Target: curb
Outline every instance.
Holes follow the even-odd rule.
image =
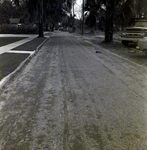
[[[28,56],[25,60],[21,62],[19,66],[11,73],[5,77],[0,81],[0,89],[2,89],[13,79],[14,79],[17,74],[27,65],[30,61],[38,52],[42,47],[44,43],[48,40],[49,37],[47,38],[35,49],[33,53]]]

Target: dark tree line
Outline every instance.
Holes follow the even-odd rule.
[[[1,24],[3,23],[7,23],[9,22],[9,18],[14,17],[20,17],[22,22],[25,23],[37,23],[39,27],[39,37],[42,37],[43,35],[43,28],[45,25],[47,30],[49,23],[53,31],[53,29],[55,25],[55,23],[60,21],[63,14],[65,14],[65,10],[68,11],[70,11],[72,6],[72,0],[11,0],[13,1],[7,0],[1,0],[0,3],[0,17],[2,21]],[[19,14],[14,14],[17,13]]]
[[[53,31],[55,24],[55,23],[60,22],[61,18],[63,14],[63,9],[70,10],[72,5],[72,1],[70,0],[36,0],[26,0],[26,3],[25,1],[27,11],[31,17],[30,18],[32,22],[39,21],[39,37],[42,37],[43,35],[43,23],[45,26],[47,30],[48,28],[48,24],[50,24],[50,27],[52,31]],[[66,5],[66,9],[65,7]]]
[[[37,23],[39,26],[39,37],[43,37],[43,27],[45,26],[47,30],[49,24],[53,31],[56,22],[60,22],[62,17],[68,15],[64,12],[68,12],[70,13],[72,6],[72,0],[11,0],[13,1],[7,0],[0,0],[0,23],[8,23],[10,17],[15,16],[15,17],[19,16],[21,17],[21,21],[27,23]],[[113,40],[113,31],[114,25],[119,27],[121,26],[122,28],[130,24],[131,22],[131,18],[140,17],[147,15],[147,1],[145,0],[137,1],[139,0],[85,0],[85,11],[87,11],[86,23],[89,27],[93,28],[97,22],[98,24],[99,22],[99,27],[101,27],[105,32],[105,42],[109,42]]]

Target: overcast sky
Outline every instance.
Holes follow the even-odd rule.
[[[74,6],[74,10],[75,12],[76,18],[80,19],[81,18],[82,4],[83,0],[76,0],[76,2]]]

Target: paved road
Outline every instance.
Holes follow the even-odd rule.
[[[134,63],[112,54],[107,51],[103,51],[87,43],[77,36],[64,32],[56,31],[52,37],[48,40],[37,54],[18,76],[15,80],[0,93],[0,149],[3,150],[113,150],[147,150],[147,69]],[[95,49],[100,50],[102,53],[95,53]]]

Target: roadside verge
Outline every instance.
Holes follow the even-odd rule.
[[[46,42],[48,38],[44,37],[40,38],[36,38],[26,43],[14,48],[8,52],[4,53],[1,55],[0,56],[0,89],[1,89],[15,77],[22,69],[30,60],[40,49],[45,42]]]

